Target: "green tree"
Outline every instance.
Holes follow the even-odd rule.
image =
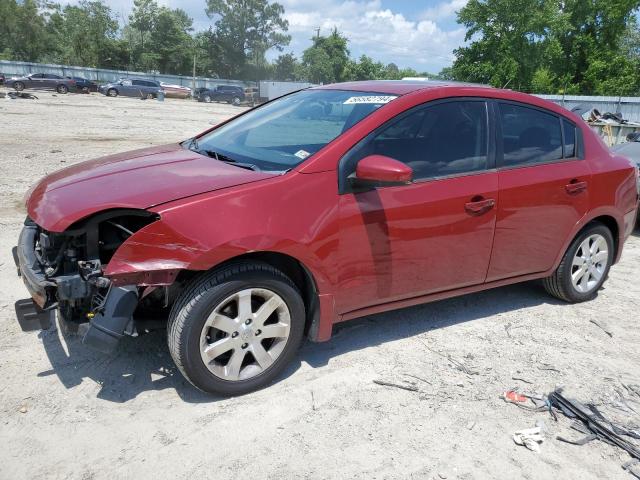
[[[46,57],[47,53],[52,50],[52,44],[47,27],[48,16],[55,11],[55,6],[39,0],[24,0],[20,2],[13,0],[0,0],[0,52],[3,57],[17,60],[30,61],[38,61]]]
[[[640,0],[471,0],[458,12],[458,21],[466,27],[466,39],[469,44],[454,51],[456,57],[451,74],[458,79],[529,91],[544,88],[550,91],[580,92],[586,94],[602,92],[609,93],[637,88],[639,80],[628,73],[637,67],[629,57],[621,52],[622,39],[640,4]]]
[[[313,45],[303,52],[302,62],[307,79],[314,83],[330,83],[344,81],[347,77],[347,68],[349,60],[348,40],[335,28],[329,36],[318,36],[313,39]]]
[[[266,0],[207,0],[206,13],[211,18],[215,18],[215,35],[212,39],[220,44],[226,57],[224,62],[219,65],[220,75],[228,78],[246,75],[265,66],[265,53],[273,48],[281,51],[290,41],[291,37],[285,33],[288,29],[288,23],[284,16],[284,8],[280,4]],[[253,64],[253,68],[249,68],[249,63]]]
[[[100,1],[92,1],[82,0],[76,5],[68,5],[60,12],[52,16],[49,26],[50,31],[54,32],[57,38],[55,44],[57,48],[57,61],[67,64],[75,64],[93,67],[100,67],[106,64],[106,59],[111,56],[111,49],[118,32],[118,23],[109,7]]]
[[[163,6],[158,11],[157,16],[151,30],[148,43],[149,49],[154,52],[156,58],[155,69],[164,73],[187,73],[191,65],[194,48],[194,40],[190,34],[193,29],[193,20],[181,9],[172,10]]]
[[[372,58],[362,54],[358,61],[350,61],[347,65],[346,77],[350,80],[365,80],[386,79],[386,73],[385,66],[380,62],[375,62]]]
[[[274,79],[281,81],[289,81],[296,80],[296,76],[299,63],[297,59],[293,53],[286,53],[288,54],[279,55],[274,62]]]
[[[135,53],[135,60],[137,64],[147,67],[152,64],[157,60],[153,54],[150,58],[145,49],[145,41],[151,34],[157,21],[159,8],[156,0],[134,0],[134,4],[132,12],[129,18],[129,26],[136,35],[130,35],[131,44],[131,48]]]

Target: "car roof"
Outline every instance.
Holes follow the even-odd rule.
[[[328,89],[371,92],[398,95],[404,95],[419,90],[432,88],[451,87],[468,87],[491,88],[490,86],[479,84],[450,81],[430,80],[372,80],[368,81],[361,81],[338,83],[314,87],[314,89]]]

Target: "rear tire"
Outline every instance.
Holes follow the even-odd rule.
[[[555,272],[549,277],[543,279],[543,284],[548,293],[561,300],[571,303],[582,302],[594,298],[607,278],[614,256],[614,241],[611,231],[604,225],[600,223],[593,223],[580,232],[571,244]]]
[[[186,379],[202,391],[224,395],[239,395],[264,387],[276,378],[292,360],[302,340],[305,324],[305,307],[298,289],[286,275],[267,264],[258,262],[240,262],[212,271],[194,279],[182,292],[171,309],[167,329],[169,350],[177,366]],[[278,305],[273,309],[260,310],[263,305]],[[214,343],[221,347],[212,352]],[[270,312],[266,317],[259,312]]]
[[[57,93],[62,94],[66,94],[69,92],[69,88],[65,85],[58,85],[56,88]]]
[[[206,94],[203,98],[204,103],[211,103],[211,100],[212,102],[211,96],[207,95]]]
[[[13,84],[13,88],[17,91],[23,91],[25,88],[25,84],[22,82],[14,82]]]

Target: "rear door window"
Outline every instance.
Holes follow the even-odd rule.
[[[523,106],[508,104],[499,104],[499,119],[502,130],[503,166],[510,167],[552,162],[563,159],[563,148],[560,118],[550,113],[546,113],[536,109]]]
[[[569,121],[562,119],[563,126],[564,142],[564,158],[571,158],[576,157],[576,127]]]

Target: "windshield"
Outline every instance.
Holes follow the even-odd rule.
[[[187,142],[185,146],[206,155],[232,163],[239,163],[252,166],[260,170],[283,171],[293,168],[315,153],[342,133],[360,121],[378,108],[396,98],[394,95],[384,95],[367,92],[332,90],[305,90],[282,98],[256,109],[205,135],[194,141]]]

